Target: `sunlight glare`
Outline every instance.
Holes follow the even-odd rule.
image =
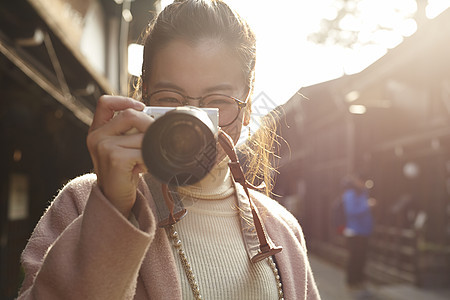
[[[128,73],[132,75],[137,77],[141,75],[142,70],[143,52],[143,46],[138,44],[133,43],[128,46]]]
[[[173,0],[160,0],[160,9],[162,10],[167,6],[172,3],[173,3]]]
[[[400,23],[397,29],[397,30],[402,36],[407,37],[408,37],[414,34],[417,30],[417,23],[414,19],[410,18],[409,19],[403,20],[404,21]]]
[[[416,0],[361,0],[357,2],[358,18],[352,17],[347,17],[342,20],[340,26],[351,31],[357,31],[359,44],[348,50],[338,45],[318,45],[308,41],[307,35],[319,30],[322,19],[332,20],[336,18],[340,3],[333,0],[302,1],[294,0],[281,0],[277,1],[269,0],[225,0],[230,6],[238,11],[248,22],[255,32],[257,39],[257,54],[255,95],[263,92],[276,104],[282,104],[302,87],[334,79],[346,74],[354,74],[361,71],[385,54],[387,50],[395,47],[403,41],[404,37],[409,37],[417,31],[417,24],[413,17],[417,9]],[[141,72],[142,54],[142,46],[132,44],[129,48],[129,73],[139,77]],[[427,17],[433,18],[450,6],[450,0],[428,0]],[[161,0],[161,8],[174,1]],[[381,25],[386,30],[376,31]]]
[[[356,28],[360,28],[362,27],[361,20],[356,17],[356,16],[351,15],[347,15],[343,17],[339,24],[339,28],[343,30],[347,30],[351,31],[355,29]]]
[[[274,7],[274,1],[268,0],[228,0],[227,2],[245,18],[255,32],[257,39],[257,54],[255,96],[260,92],[266,93],[275,103],[282,104],[303,86],[333,79],[343,75],[343,69],[341,63],[344,52],[335,46],[327,47],[308,42],[307,37],[310,33],[319,30],[322,16],[334,17],[336,13],[334,0],[325,0],[305,2],[296,0],[279,0]]]
[[[447,9],[450,8],[450,0],[428,0],[428,4],[426,8],[426,14],[427,18],[432,19],[436,17],[441,13]]]
[[[348,107],[350,113],[355,114],[365,114],[367,110],[365,106],[363,105],[350,105],[349,108]]]
[[[325,6],[322,12],[322,18],[326,19],[327,20],[333,20],[337,17],[338,13],[338,11],[335,6],[330,5],[326,5],[328,6]]]
[[[378,44],[383,45],[390,50],[400,44],[403,40],[403,38],[398,32],[390,30],[379,30],[373,34],[373,41]]]
[[[359,28],[359,34],[360,42],[365,43],[363,42],[373,41],[384,44],[388,49],[394,47],[403,40],[398,35],[408,36],[415,32],[415,28],[411,21],[405,22],[403,21],[406,17],[408,21],[418,8],[415,0],[396,0],[398,1],[386,0],[375,1],[369,0],[363,0],[359,2],[358,6],[360,13],[361,25]],[[385,29],[380,32],[373,34],[380,27]],[[398,34],[393,34],[387,33],[391,30],[396,31]]]
[[[386,47],[380,45],[374,44],[369,44],[356,49],[348,49],[346,53],[345,59],[343,62],[344,70],[345,74],[349,75],[358,73],[365,69],[372,63],[380,58],[385,55],[387,51]]]

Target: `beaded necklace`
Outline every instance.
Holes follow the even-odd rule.
[[[182,265],[195,299],[199,300],[203,299],[197,282],[191,266],[188,260],[178,233],[175,229],[174,225],[167,226],[167,233],[172,242],[173,247],[176,249]],[[278,300],[284,300],[284,298],[281,280],[276,264],[272,258],[268,256],[267,261],[275,277],[276,282],[278,291]]]

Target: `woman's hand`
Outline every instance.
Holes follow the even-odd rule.
[[[87,137],[87,144],[94,166],[94,170],[97,176],[98,185],[108,200],[127,218],[136,199],[136,190],[139,177],[139,173],[145,172],[146,170],[141,153],[141,145],[144,133],[153,121],[151,117],[146,114],[141,112],[145,106],[143,103],[129,98],[117,96],[108,96],[104,95],[99,98],[94,118]]]

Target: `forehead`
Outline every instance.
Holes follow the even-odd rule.
[[[235,93],[245,89],[245,82],[239,58],[224,45],[220,42],[212,39],[206,39],[193,44],[180,40],[175,40],[170,42],[156,53],[151,64],[150,74],[148,84],[149,88],[153,89],[159,85],[164,84],[169,84],[177,86],[183,91],[192,95],[199,95],[205,90],[215,86],[229,86]]]

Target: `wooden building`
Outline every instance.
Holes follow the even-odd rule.
[[[450,9],[424,24],[416,33],[360,73],[340,78],[300,89],[281,109],[285,114],[280,123],[279,133],[288,142],[289,148],[282,143],[280,167],[275,192],[281,196],[280,201],[290,209],[302,222],[310,250],[338,263],[345,264],[346,254],[343,236],[336,235],[330,223],[331,203],[340,193],[340,181],[346,175],[353,172],[365,174],[372,186],[369,193],[376,201],[373,211],[376,223],[376,229],[371,242],[370,259],[367,272],[372,278],[383,281],[406,281],[422,286],[449,286],[450,280]]]
[[[138,38],[155,8],[155,1],[72,0],[17,0],[0,2],[0,132],[1,136],[0,165],[0,299],[12,299],[16,296],[23,276],[20,268],[19,257],[38,220],[57,192],[67,180],[90,171],[92,164],[85,143],[88,127],[91,122],[98,97],[106,93],[126,95],[130,78],[127,71],[127,45]],[[134,20],[123,18],[131,15],[123,14],[125,10],[130,10]]]

